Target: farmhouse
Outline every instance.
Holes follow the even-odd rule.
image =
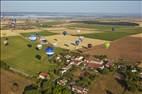
[[[99,68],[100,69],[104,69],[104,65],[93,63],[89,63],[88,62],[87,67],[93,69],[98,69]]]
[[[46,72],[43,72],[39,73],[39,78],[42,79],[48,79],[49,78],[49,74]]]
[[[109,62],[105,64],[105,67],[109,68],[113,66],[114,64],[111,62]]]
[[[81,86],[72,86],[72,88],[71,88],[73,92],[77,93],[78,94],[87,94],[88,93],[88,89],[80,87]]]
[[[102,61],[92,60],[86,60],[86,64],[85,64],[88,68],[95,69],[99,69],[97,68],[104,69],[104,67],[103,63],[105,63],[101,60]]]
[[[58,84],[62,86],[65,86],[68,81],[64,79],[57,81],[57,85]]]

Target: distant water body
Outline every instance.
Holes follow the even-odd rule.
[[[50,12],[1,12],[1,17],[7,16],[22,17],[49,17],[53,18],[62,17],[142,17],[142,15],[138,14],[124,14],[118,13],[116,14],[112,13],[114,14],[110,13],[72,13],[74,12],[70,13],[64,13]]]

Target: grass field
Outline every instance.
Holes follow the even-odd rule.
[[[124,37],[130,35],[141,33],[142,33],[142,27],[126,26],[119,26],[107,25],[103,25],[89,24],[79,23],[75,23],[77,24],[68,25],[67,28],[73,28],[71,29],[76,28],[85,28],[94,29],[94,31],[94,33],[86,34],[80,34],[78,35],[84,36],[90,38],[99,39],[112,41],[113,40],[120,39],[118,38]],[[116,28],[115,29],[115,31],[112,31],[112,27]],[[101,31],[96,33],[95,31]],[[93,33],[93,30],[92,31]]]
[[[88,37],[89,38],[98,39],[112,41],[126,36],[135,34],[142,33],[142,31],[131,31],[129,32],[104,32],[100,33],[86,34],[81,34],[81,36]]]
[[[122,26],[116,25],[118,26],[112,25],[103,25],[91,24],[79,23],[75,23],[73,24],[65,26],[68,28],[73,28],[71,29],[76,28],[84,28],[95,29],[103,31],[111,31],[113,26],[115,29],[115,31],[120,31],[128,29],[130,30],[131,28],[132,30],[138,28],[139,29],[140,27],[142,31],[142,28],[141,27],[129,26]]]
[[[49,63],[48,58],[44,51],[44,49],[39,51],[38,51],[35,49],[36,43],[28,41],[20,37],[16,36],[17,37],[9,37],[9,45],[7,47],[3,45],[3,37],[1,40],[1,59],[4,63],[5,62],[12,67],[28,74],[34,75],[39,72],[42,71],[49,71],[54,69],[58,66],[54,63]],[[34,56],[38,54],[42,56],[42,59],[41,60],[37,60]],[[56,48],[55,51],[57,53],[63,50],[60,48]],[[32,48],[30,48],[26,45],[28,44],[32,44]]]

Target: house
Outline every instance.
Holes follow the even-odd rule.
[[[40,72],[39,74],[39,78],[42,79],[48,79],[49,78],[49,74],[46,72]]]
[[[109,68],[113,66],[114,64],[111,62],[109,62],[105,64],[105,67]]]
[[[78,56],[80,57],[77,57],[73,60],[80,61],[84,59],[84,57],[82,56]]]
[[[130,71],[134,73],[138,71],[136,69],[132,69],[132,70]]]
[[[100,64],[93,63],[89,63],[88,62],[87,67],[93,69],[99,69],[97,68],[101,69],[104,69],[104,65]]]
[[[85,62],[87,67],[93,69],[99,69],[97,68],[101,69],[104,69],[104,65],[102,64],[105,62],[101,61],[89,60],[88,60]]]
[[[70,59],[72,57],[69,55],[63,56],[67,59]]]
[[[75,61],[74,64],[78,66],[83,62],[80,61]]]
[[[88,89],[80,87],[81,86],[72,86],[72,88],[71,88],[73,92],[77,93],[78,94],[87,94],[88,93]]]
[[[65,86],[68,81],[64,79],[57,81],[57,85],[58,84],[62,86]]]
[[[140,74],[140,78],[142,79],[142,71]]]

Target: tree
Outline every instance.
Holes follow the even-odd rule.
[[[37,87],[38,89],[37,85],[33,84],[32,85],[26,86],[24,90],[23,94],[42,94],[38,91]]]
[[[39,60],[41,60],[41,56],[40,55],[36,55],[35,58]]]

